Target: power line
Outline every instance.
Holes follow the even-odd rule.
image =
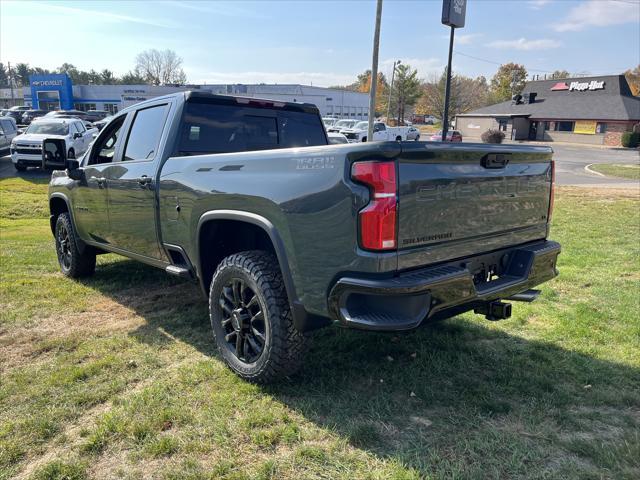
[[[491,60],[471,55],[455,50],[454,49],[454,54],[459,55],[473,59],[487,63],[496,65],[500,66],[504,64],[504,62],[498,62]],[[607,72],[616,71],[621,72],[626,70],[630,67],[614,68],[600,69],[589,69],[589,72]],[[554,73],[554,71],[532,68],[527,67],[527,71],[546,73]]]

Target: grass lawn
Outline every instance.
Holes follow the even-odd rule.
[[[640,180],[640,162],[635,164],[592,164],[589,168],[605,175],[636,180]]]
[[[153,269],[113,255],[100,256],[96,276],[79,283],[59,275],[46,210],[45,182],[5,178],[0,184],[0,478],[69,479],[99,478],[230,479],[358,479],[503,478],[640,479],[640,200],[626,191],[560,189],[557,196],[552,237],[564,245],[559,263],[560,277],[544,286],[542,298],[534,304],[515,304],[512,319],[494,323],[469,314],[403,334],[368,333],[330,328],[317,333],[303,372],[286,383],[265,388],[245,383],[229,372],[215,354],[205,304],[196,288]]]

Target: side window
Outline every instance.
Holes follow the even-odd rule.
[[[162,133],[169,105],[165,104],[143,109],[136,112],[128,137],[123,159],[124,161],[153,159],[155,157]]]
[[[83,123],[81,122],[77,122],[75,123],[77,131],[82,134],[85,132],[85,128]]]
[[[382,123],[377,123],[376,126],[379,132],[380,131],[386,131],[386,126]]]
[[[113,121],[104,129],[96,140],[94,145],[91,151],[91,155],[89,159],[88,165],[111,163],[113,159],[126,115],[122,115],[121,117]]]

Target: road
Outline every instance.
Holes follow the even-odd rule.
[[[553,144],[554,156],[556,163],[556,177],[557,185],[569,185],[615,187],[640,187],[639,183],[634,180],[628,180],[602,176],[586,171],[585,167],[590,164],[596,163],[635,163],[640,159],[640,152],[631,150],[594,148],[569,145]],[[12,177],[18,175],[32,177],[47,177],[48,173],[31,169],[24,173],[18,174],[13,167],[9,156],[0,158],[0,178]]]

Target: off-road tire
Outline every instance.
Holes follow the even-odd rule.
[[[72,222],[69,213],[60,213],[56,221],[55,230],[55,241],[58,260],[63,275],[72,278],[79,278],[89,276],[95,272],[96,258],[95,252],[90,248],[85,248],[82,254],[78,248]]]
[[[223,259],[214,273],[209,292],[209,310],[213,333],[219,351],[226,364],[240,377],[252,382],[265,384],[290,376],[300,368],[308,346],[308,336],[296,329],[293,324],[293,319],[282,276],[277,259],[273,254],[263,251],[254,250],[236,253]],[[241,280],[252,293],[257,297],[260,308],[264,314],[265,338],[262,351],[257,359],[251,363],[241,360],[234,352],[229,340],[224,337],[229,334],[223,325],[223,319],[229,314],[224,312],[221,305],[223,290],[234,280]]]
[[[26,171],[27,167],[26,166],[22,164],[17,163],[13,165],[18,172],[22,172]]]
[[[420,140],[420,135],[417,135],[415,139],[416,142]]]

